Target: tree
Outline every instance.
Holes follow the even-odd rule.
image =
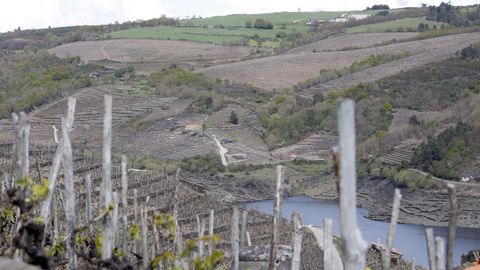
[[[239,123],[239,120],[237,115],[235,111],[232,111],[230,115],[230,118],[229,123],[236,125]]]
[[[245,23],[245,27],[248,28],[252,28],[252,21],[248,21]]]
[[[260,18],[257,18],[254,23],[253,26],[254,28],[261,29],[273,29],[273,24],[271,22],[264,20]]]

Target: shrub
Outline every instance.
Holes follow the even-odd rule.
[[[400,186],[406,187],[413,191],[414,191],[420,188],[431,188],[437,186],[437,183],[430,174],[425,176],[418,172],[411,170],[406,169],[408,170],[403,170],[398,173],[394,176],[394,181]]]
[[[235,111],[232,111],[230,115],[230,118],[229,123],[236,125],[238,124],[239,120],[237,115]]]
[[[254,28],[261,29],[273,29],[274,27],[272,23],[268,21],[264,20],[260,18],[257,18],[254,23],[253,26]]]
[[[210,175],[214,175],[220,172],[225,172],[225,168],[222,163],[219,155],[213,153],[203,156],[196,156],[191,158],[187,158],[183,160],[180,166],[183,170],[193,173],[206,173]]]

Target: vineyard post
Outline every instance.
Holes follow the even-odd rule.
[[[355,116],[354,101],[346,99],[339,102],[338,111],[339,152],[340,156],[340,200],[341,216],[340,214],[342,238],[345,249],[345,270],[364,269],[367,249],[367,243],[363,240],[361,232],[357,225],[356,192],[356,157],[355,134]]]
[[[27,177],[29,174],[29,145],[30,125],[26,125],[26,115],[24,112],[20,112],[17,116],[16,112],[12,114],[12,120],[16,134],[16,142],[15,146],[16,154],[17,179],[21,179]]]
[[[19,180],[28,176],[29,163],[27,162],[29,161],[28,157],[29,151],[28,152],[30,126],[26,124],[26,115],[24,112],[20,112],[19,115],[12,113],[12,121],[15,129],[16,135],[16,139],[15,150],[16,158],[17,180]],[[20,218],[20,208],[16,208],[16,224],[15,231],[17,234],[22,226],[22,222]],[[17,262],[22,260],[22,251],[16,248],[14,254],[14,258]]]
[[[201,243],[201,251],[199,251],[199,254],[202,259],[204,255],[204,244],[203,240],[202,240],[204,236],[205,228],[206,224],[205,223],[205,219],[202,219],[201,222],[201,234],[199,235]]]
[[[199,215],[196,215],[197,229],[197,233],[198,239],[197,243],[198,251],[200,257],[203,257],[203,249],[204,245],[203,244],[203,240],[202,240],[204,232],[203,232],[205,224],[203,219],[201,220]],[[203,224],[203,229],[202,227]]]
[[[211,237],[213,236],[214,228],[214,209],[212,209],[210,210],[209,219],[209,236]],[[213,254],[213,250],[214,246],[212,239],[209,243],[208,254],[211,255]]]
[[[176,246],[177,254],[177,255],[181,254],[183,251],[183,243],[182,236],[179,224],[177,219],[175,217],[175,238],[174,238]]]
[[[147,268],[148,266],[149,257],[148,253],[147,236],[147,217],[146,204],[142,204],[140,208],[141,228],[141,232],[142,252],[142,263],[144,268]]]
[[[276,255],[278,227],[278,223],[280,222],[281,214],[281,206],[283,187],[283,166],[278,164],[277,168],[277,172],[276,189],[274,201],[273,225],[272,232],[271,245],[268,270],[276,270]]]
[[[118,240],[117,233],[118,235],[118,227],[119,207],[118,209],[119,203],[119,197],[117,192],[113,192],[113,207],[114,205],[112,216],[113,237],[112,244],[112,248],[115,246]]]
[[[231,270],[238,270],[239,268],[239,211],[238,209],[235,205],[233,208],[232,220],[231,241]]]
[[[433,230],[432,228],[426,228],[425,233],[426,231],[427,250],[429,262],[429,269],[432,270],[438,270],[436,269],[435,256],[435,246]]]
[[[435,258],[436,264],[436,270],[445,270],[445,243],[443,238],[438,236],[436,237],[435,238],[435,248],[436,254]]]
[[[64,175],[64,181],[66,201],[65,204],[65,212],[67,237],[68,265],[68,269],[77,269],[77,260],[75,250],[75,234],[74,232],[76,224],[75,196],[75,187],[73,171],[73,158],[72,147],[71,142],[69,136],[69,128],[67,125],[66,120],[62,117],[62,160]]]
[[[58,195],[59,194],[54,194],[53,199],[53,203],[51,209],[52,207],[53,213],[53,243],[56,244],[60,236],[59,233],[59,224],[57,208]],[[58,191],[56,192],[58,193]]]
[[[152,220],[152,232],[154,240],[155,246],[155,253],[158,254],[161,252],[161,247],[160,236],[156,225],[155,218],[157,215],[157,214],[154,208],[153,211],[153,216],[154,218]]]
[[[62,152],[63,142],[60,140],[58,144],[53,158],[51,167],[49,173],[48,192],[47,196],[42,205],[41,212],[41,216],[44,222],[46,232],[49,222],[49,217],[53,198],[56,186],[56,182],[62,159]],[[68,133],[70,133],[73,127],[74,120],[74,116],[76,104],[76,98],[68,98],[68,105],[66,120],[66,126],[68,129]]]
[[[138,224],[139,220],[138,214],[139,216],[138,201],[138,191],[136,188],[133,190],[134,196],[134,219],[133,224]],[[134,243],[133,251],[134,249],[134,253],[139,254],[139,243],[138,239],[135,239],[133,245]]]
[[[449,183],[448,185],[447,183],[448,194],[451,212],[451,215],[449,223],[448,241],[447,250],[447,270],[453,270],[453,263],[452,259],[453,255],[453,248],[454,242],[456,235],[456,228],[458,217],[458,208],[459,208],[457,200],[456,193],[455,185]]]
[[[93,224],[89,222],[91,222],[93,218],[92,199],[92,184],[91,177],[90,173],[87,173],[85,177],[86,197],[86,213],[88,225],[89,228],[88,228],[90,236],[94,235],[93,234]]]
[[[127,159],[125,155],[121,155],[121,169],[122,173],[121,180],[122,192],[121,190],[122,212],[122,228],[124,232],[124,234],[122,238],[122,248],[125,253],[127,249],[128,238],[126,233],[128,230],[128,220],[127,216],[128,214],[128,209],[127,192],[128,186],[127,165]]]
[[[113,200],[112,190],[111,167],[112,169],[111,158],[112,126],[112,97],[109,95],[105,95],[104,100],[105,106],[105,110],[103,124],[103,140],[102,163],[102,183],[101,204],[104,210],[109,212],[105,218],[103,223],[102,242],[102,259],[110,259],[112,255],[113,241],[114,236],[112,215],[111,211],[109,211]]]
[[[332,232],[333,220],[329,218],[324,218],[324,222],[323,220],[324,226],[324,270],[333,270],[332,263],[332,255],[333,243]]]
[[[244,210],[242,213],[241,227],[240,236],[240,246],[245,246],[245,236],[247,224],[248,212],[247,210]]]
[[[394,236],[396,232],[397,225],[399,214],[400,203],[402,196],[399,189],[395,187],[394,195],[394,199],[392,209],[391,221],[389,230],[387,238],[387,243],[386,250],[382,250],[382,265],[384,270],[388,270],[390,269],[391,261],[391,254],[393,243]]]
[[[251,240],[250,233],[249,231],[246,231],[246,234],[247,246],[252,246]]]
[[[292,213],[293,229],[293,246],[293,253],[291,266],[291,270],[298,270],[300,269],[301,261],[301,249],[302,245],[303,231],[302,218],[301,213],[297,212]]]

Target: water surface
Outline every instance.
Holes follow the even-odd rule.
[[[282,216],[289,219],[294,211],[302,213],[304,224],[312,224],[318,227],[323,227],[323,219],[327,217],[333,219],[333,233],[340,236],[340,214],[338,202],[325,200],[314,199],[303,196],[294,196],[296,197],[284,198],[282,205]],[[428,262],[425,235],[425,230],[426,226],[420,225],[402,224],[398,224],[397,230],[394,241],[394,247],[403,253],[405,259],[410,260],[414,257],[418,265],[428,266]],[[364,239],[370,243],[377,242],[386,243],[386,239],[389,228],[389,222],[373,221],[363,217],[369,212],[365,209],[361,208],[357,208],[357,220]],[[460,265],[460,256],[475,248],[480,248],[480,229],[457,228],[456,239],[454,245],[454,261],[455,265]],[[271,200],[246,203],[247,207],[269,214],[273,213],[273,203]],[[444,227],[433,227],[435,236],[440,236],[447,240],[448,228]]]

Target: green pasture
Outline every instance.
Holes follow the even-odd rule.
[[[426,20],[425,17],[418,17],[416,18],[408,18],[391,21],[386,21],[386,22],[370,24],[351,27],[347,28],[346,31],[348,33],[374,32],[391,32],[404,31],[408,31],[408,29],[412,29],[412,31],[417,31],[418,27],[420,23],[428,24],[431,30],[433,25],[437,25],[439,29],[442,23]]]

